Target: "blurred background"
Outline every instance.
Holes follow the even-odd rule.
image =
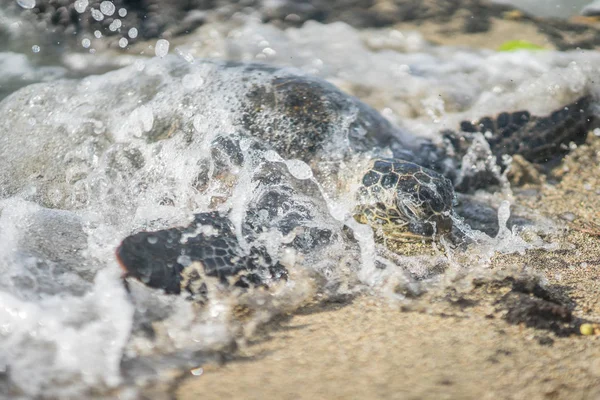
[[[582,8],[592,2],[589,0],[494,0],[495,3],[512,5],[526,11],[540,16],[549,17],[568,17],[579,14]]]

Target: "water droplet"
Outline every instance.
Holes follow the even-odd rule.
[[[264,155],[266,160],[272,162],[280,162],[284,161],[278,153],[272,150],[268,150]]]
[[[104,18],[104,14],[99,10],[92,8],[91,11],[91,16],[97,21],[102,21]]]
[[[159,39],[156,44],[155,49],[155,53],[157,57],[161,57],[161,58],[165,57],[168,53],[170,44],[167,40],[163,39]]]
[[[36,0],[17,0],[18,5],[25,9],[30,9],[34,8],[36,4]]]
[[[116,9],[114,4],[110,1],[106,0],[107,1],[103,1],[100,5],[100,10],[104,15],[108,16],[112,16],[115,12]]]
[[[147,239],[148,243],[152,244],[156,244],[158,242],[158,238],[154,236],[149,236]]]
[[[89,4],[88,0],[78,0],[74,2],[74,6],[75,10],[79,13],[84,13],[87,8]]]
[[[32,51],[35,53],[39,53],[41,49],[39,45],[33,45],[32,47]]]
[[[121,17],[125,17],[127,14],[127,10],[124,8],[120,8],[118,12],[119,16]]]
[[[269,47],[267,47],[263,49],[262,52],[264,54],[267,56],[274,56],[278,53],[275,50]]]
[[[124,38],[121,38],[119,41],[119,46],[122,48],[126,48],[128,45],[128,39]]]
[[[102,33],[98,30],[97,29],[94,33],[94,35],[96,38],[100,38],[102,37]]]
[[[86,38],[84,38],[81,43],[84,48],[89,48],[91,44],[91,43],[90,39]]]
[[[309,165],[304,162],[300,160],[295,159],[286,161],[286,163],[288,170],[295,178],[303,180],[311,178],[313,176],[312,171]]]
[[[122,23],[120,19],[116,19],[109,25],[109,29],[113,32],[122,27]]]
[[[136,38],[138,35],[138,30],[134,27],[135,28],[131,28],[128,32],[128,36],[132,39]]]
[[[176,49],[177,54],[189,63],[193,63],[194,61],[194,57],[189,53],[185,53],[179,49]]]

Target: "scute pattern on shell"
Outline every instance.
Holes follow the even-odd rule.
[[[204,276],[215,277],[223,283],[229,283],[230,277],[234,286],[242,287],[264,284],[270,280],[285,278],[287,273],[282,265],[273,261],[266,250],[261,247],[251,247],[249,251],[244,251],[237,240],[230,220],[216,212],[196,214],[193,222],[187,228],[175,228],[153,232],[140,232],[125,239],[117,250],[117,258],[129,275],[141,280],[149,286],[162,289],[167,293],[179,294],[183,288],[193,296],[197,294],[192,290],[192,286],[200,287],[197,282],[202,280]],[[196,268],[195,273],[182,279],[182,271],[196,263],[202,267]]]

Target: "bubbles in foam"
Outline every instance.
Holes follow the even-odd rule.
[[[0,282],[0,324],[3,328],[3,339],[0,343],[0,352],[10,368],[11,381],[26,395],[34,397],[42,393],[51,397],[71,396],[92,386],[115,387],[120,381],[120,359],[131,328],[133,308],[127,299],[126,291],[119,283],[119,269],[107,269],[99,272],[91,282],[81,283],[82,251],[86,246],[85,232],[81,228],[81,219],[74,213],[56,210],[48,210],[21,200],[0,201],[0,235],[3,239],[0,248],[0,263],[2,271]],[[28,263],[32,263],[29,275],[22,274]],[[24,223],[29,227],[27,231],[20,230]],[[46,275],[48,271],[54,271],[54,275]]]
[[[182,79],[182,84],[185,89],[189,91],[192,91],[200,89],[204,84],[204,79],[202,74],[186,74]]]
[[[136,138],[140,138],[145,132],[149,132],[152,128],[154,124],[154,114],[151,108],[146,105],[142,105],[133,110],[126,120],[120,124],[120,128],[115,133],[115,137],[120,141],[128,141],[130,137]]]

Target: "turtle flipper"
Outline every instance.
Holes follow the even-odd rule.
[[[594,97],[587,95],[545,116],[532,116],[529,111],[503,112],[494,118],[484,117],[477,122],[463,121],[460,125],[460,132],[446,130],[442,132],[446,145],[441,151],[441,156],[436,157],[439,161],[430,167],[451,179],[457,191],[466,192],[499,184],[498,173],[494,169],[497,164],[503,171],[505,167],[503,155],[519,155],[529,162],[543,164],[558,160],[569,151],[571,141],[577,144],[585,142],[588,132],[598,126],[598,119],[595,115]],[[493,167],[488,164],[490,150],[496,161]],[[483,168],[470,169],[476,163],[487,166]],[[489,146],[481,147],[481,134]],[[467,155],[467,169],[463,164]]]
[[[195,296],[195,289],[204,276],[218,278],[221,283],[242,287],[263,285],[272,279],[286,278],[287,274],[283,266],[272,259],[263,247],[251,247],[249,252],[244,251],[239,245],[231,223],[227,217],[222,217],[216,212],[196,214],[194,221],[186,228],[174,228],[152,232],[140,232],[125,238],[116,251],[117,258],[127,275],[138,279],[150,287],[164,289],[166,293],[179,294],[183,288]]]
[[[177,229],[171,229],[155,232],[140,232],[124,239],[116,251],[117,259],[127,275],[138,279],[150,287],[164,289],[166,293],[179,294],[180,290],[181,273],[183,266],[177,262],[181,249],[180,241],[181,237],[181,231]]]
[[[500,159],[504,154],[512,155],[519,154],[528,161],[536,163],[544,163],[550,161],[555,157],[564,155],[569,149],[568,145],[572,142],[579,144],[584,142],[589,131],[594,127],[597,122],[592,109],[593,99],[589,94],[545,116],[533,116],[527,111],[520,111],[511,113],[503,112],[495,118],[485,117],[474,123],[463,121],[460,128],[464,132],[480,132],[485,135],[493,154]]]

